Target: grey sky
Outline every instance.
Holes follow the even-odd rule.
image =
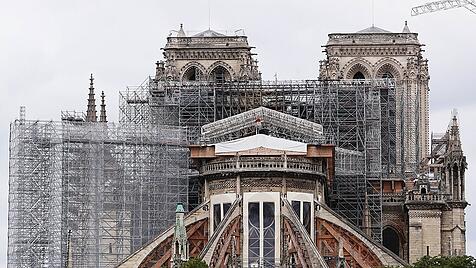
[[[162,57],[160,48],[164,45],[170,30],[183,23],[185,30],[198,31],[208,28],[208,0],[140,1],[84,1],[47,0],[39,1],[12,1],[0,0],[0,86],[3,101],[0,108],[0,267],[6,266],[8,187],[8,154],[9,122],[18,117],[19,106],[26,105],[27,119],[59,119],[61,110],[86,110],[89,72],[95,74],[96,89],[105,91],[107,100],[109,121],[118,121],[118,91],[129,85],[137,85],[154,72],[154,62]],[[312,79],[318,76],[318,60],[323,58],[321,45],[326,44],[328,32],[354,32],[370,26],[372,22],[371,0],[308,1],[244,0],[223,1],[211,0],[211,28],[217,30],[230,30],[243,29],[254,47],[264,79],[273,79],[276,72],[279,79]],[[467,185],[467,198],[470,203],[475,203],[476,184],[472,178],[476,168],[476,139],[470,137],[476,130],[473,118],[476,114],[476,94],[473,80],[476,42],[475,28],[476,16],[465,9],[454,10],[415,17],[410,17],[411,7],[425,1],[393,0],[375,0],[375,25],[391,31],[401,31],[407,19],[411,30],[419,33],[419,40],[427,46],[425,55],[429,60],[431,78],[430,83],[431,130],[443,133],[449,121],[451,108],[458,108],[462,131],[463,147],[468,158],[469,170],[466,177]],[[476,254],[476,229],[472,229],[476,220],[476,214],[471,206],[467,210],[467,234],[469,254]]]

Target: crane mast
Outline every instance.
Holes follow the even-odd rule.
[[[445,0],[441,1],[438,1],[430,2],[420,6],[414,7],[412,8],[411,15],[414,16],[438,11],[451,9],[455,8],[459,8],[463,7],[475,14],[476,14],[476,0]]]

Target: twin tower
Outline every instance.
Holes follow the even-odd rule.
[[[409,108],[403,117],[416,117],[406,120],[416,125],[408,126],[414,129],[418,127],[418,131],[409,131],[407,135],[409,140],[418,140],[419,148],[413,148],[419,155],[408,155],[406,161],[416,163],[429,154],[429,116],[428,97],[429,87],[428,62],[423,56],[423,45],[419,42],[417,33],[412,33],[406,23],[402,33],[392,33],[376,27],[371,27],[353,34],[329,34],[329,39],[325,47],[326,59],[320,62],[319,80],[367,79],[394,78],[406,92],[400,98],[410,98],[420,104]],[[184,81],[252,81],[261,80],[261,74],[258,68],[258,63],[245,35],[226,35],[210,30],[205,31],[191,36],[187,36],[181,25],[175,36],[168,36],[166,45],[163,49],[165,61],[157,61],[156,79],[161,80]]]

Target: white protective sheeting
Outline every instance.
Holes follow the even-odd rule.
[[[215,153],[219,154],[222,153],[228,153],[245,151],[254,149],[262,147],[277,150],[294,152],[305,153],[307,152],[307,144],[295,141],[279,138],[274,137],[262,134],[258,134],[256,135],[250,136],[234,140],[221,143],[215,144]]]

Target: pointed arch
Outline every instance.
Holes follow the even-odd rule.
[[[211,81],[217,82],[220,83],[232,80],[230,72],[225,68],[223,66],[219,65],[212,70],[209,75]]]
[[[216,81],[218,77],[219,79],[223,78],[223,81],[231,81],[235,80],[236,75],[233,69],[230,65],[223,61],[217,61],[210,65],[207,70],[208,78],[211,81]]]
[[[452,167],[452,173],[453,186],[452,184],[453,190],[453,199],[455,200],[459,200],[461,195],[460,194],[459,181],[460,183],[459,168],[459,167],[457,163],[455,162]]]
[[[376,71],[377,69],[375,76],[376,79],[387,78],[393,78],[397,80],[401,80],[403,77],[403,72],[404,68],[401,64],[401,63],[396,60],[392,58],[383,58],[376,63]]]
[[[401,236],[397,230],[392,226],[385,226],[383,229],[383,245],[398,256],[401,256],[402,242]]]
[[[401,241],[400,236],[397,231],[393,227],[389,226],[385,226],[383,229],[383,240],[383,245],[398,256],[400,256],[400,249]]]
[[[371,63],[366,60],[362,58],[357,58],[348,62],[344,67],[344,75],[345,79],[371,79],[372,77],[372,67]]]
[[[183,81],[200,81],[205,80],[207,71],[206,73],[206,68],[201,64],[195,61],[193,61],[186,64],[186,65],[181,68],[180,75],[180,80]]]

